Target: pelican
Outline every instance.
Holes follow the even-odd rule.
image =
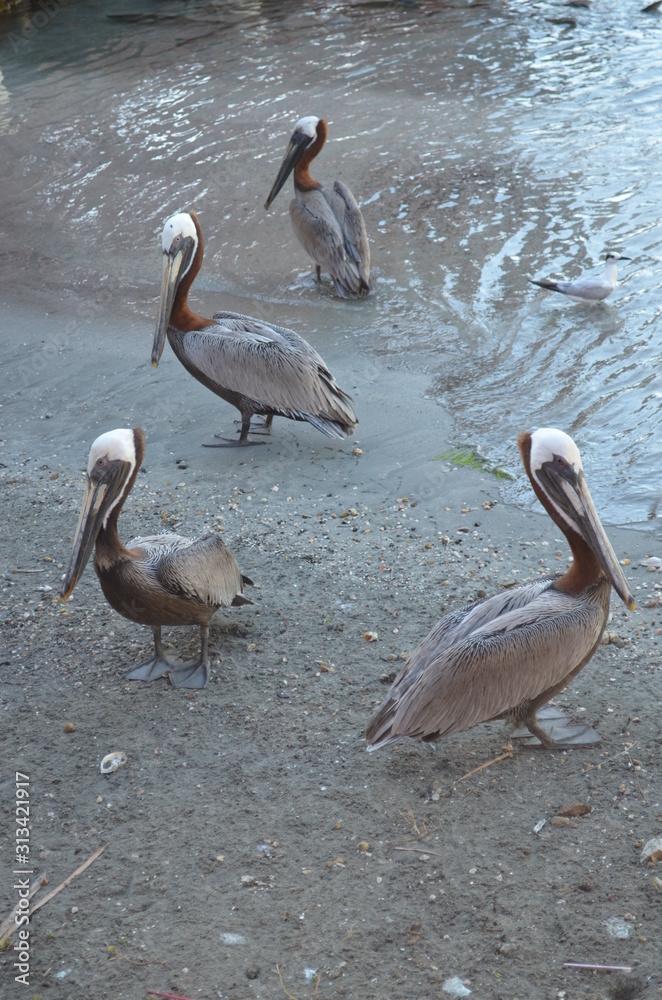
[[[267,210],[294,168],[295,197],[290,204],[291,221],[297,238],[316,265],[317,280],[320,281],[322,267],[331,274],[337,294],[344,298],[359,298],[367,296],[371,290],[370,273],[370,252],[364,220],[353,194],[343,182],[336,180],[331,191],[310,176],[309,165],[322,149],[327,137],[327,122],[312,115],[301,119],[296,125],[275,182],[265,204]]]
[[[574,281],[555,281],[527,279],[532,283],[548,290],[556,291],[569,297],[572,301],[593,304],[606,298],[614,291],[617,283],[617,261],[632,259],[611,251],[606,254],[604,271],[599,277],[581,277]]]
[[[609,613],[611,584],[630,611],[636,604],[615,554],[604,531],[587,487],[579,451],[570,436],[555,428],[520,434],[518,442],[524,466],[539,501],[569,542],[574,561],[566,575],[537,580],[503,592],[445,615],[413,653],[395,680],[387,696],[368,721],[366,731],[368,750],[391,744],[406,736],[426,741],[459,732],[483,722],[504,718],[525,728],[528,744],[560,749],[570,746],[588,746],[599,741],[599,736],[587,726],[568,726],[549,709],[550,722],[537,719],[537,711],[570,682],[592,657],[601,638]]]
[[[133,538],[125,548],[120,540],[117,529],[118,516],[134,484],[144,456],[145,435],[141,428],[112,430],[94,440],[89,454],[84,499],[75,535],[72,556],[60,594],[64,601],[68,600],[95,547],[94,566],[104,594],[111,607],[129,620],[152,627],[155,651],[152,659],[128,672],[128,679],[149,681],[168,675],[173,686],[200,689],[207,685],[209,677],[208,637],[210,620],[218,607],[253,603],[243,596],[243,585],[252,582],[242,575],[233,554],[218,535],[209,534],[194,540],[172,534]],[[199,658],[191,663],[170,662],[164,654],[161,637],[162,625],[200,625],[201,651]]]
[[[248,433],[270,433],[274,415],[308,422],[331,438],[342,438],[353,433],[358,421],[351,404],[351,397],[341,390],[319,354],[300,336],[291,330],[233,312],[218,312],[209,320],[192,312],[188,304],[188,294],[203,260],[203,235],[195,212],[174,214],[165,224],[162,237],[164,267],[161,297],[152,350],[152,364],[157,367],[162,353],[166,335],[178,359],[195,378],[238,409],[241,415],[241,431],[238,439],[221,439],[207,447],[241,446],[260,443],[248,440]],[[263,424],[251,428],[251,418],[255,413],[267,417]]]

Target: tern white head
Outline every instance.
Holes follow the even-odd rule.
[[[545,289],[555,291],[565,295],[573,301],[594,304],[608,297],[615,289],[617,282],[617,261],[632,259],[614,251],[608,251],[605,258],[605,267],[603,273],[596,277],[581,277],[574,281],[558,281],[527,279],[532,283]]]

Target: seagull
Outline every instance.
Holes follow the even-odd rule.
[[[604,272],[598,277],[582,277],[574,281],[555,281],[527,279],[532,283],[548,290],[556,291],[567,296],[573,301],[593,304],[606,298],[613,292],[617,282],[617,261],[632,259],[610,250],[606,255]]]

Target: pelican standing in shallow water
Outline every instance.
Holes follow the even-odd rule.
[[[588,304],[594,304],[608,297],[615,289],[617,282],[617,261],[632,259],[611,251],[606,254],[604,272],[596,277],[582,277],[573,281],[558,281],[527,279],[532,283],[547,290],[555,291],[565,295],[573,301]]]
[[[209,320],[192,312],[188,304],[188,294],[203,260],[203,236],[196,214],[185,212],[174,216],[165,223],[162,239],[164,269],[159,313],[152,348],[152,365],[157,366],[167,337],[175,354],[190,374],[239,410],[241,415],[241,431],[238,439],[219,438],[218,442],[205,447],[241,446],[262,443],[248,440],[248,433],[270,433],[274,415],[308,422],[329,437],[341,439],[352,434],[358,421],[351,404],[352,400],[338,385],[319,354],[301,336],[290,330],[233,312],[218,312]],[[264,415],[267,420],[256,428],[249,423],[254,414]]]
[[[364,221],[356,200],[348,187],[342,181],[336,181],[330,190],[311,177],[309,169],[311,163],[321,150],[327,138],[327,122],[312,115],[301,119],[296,125],[275,182],[265,204],[268,209],[293,169],[295,197],[290,204],[290,216],[296,236],[316,265],[317,280],[321,280],[321,268],[330,273],[338,295],[344,298],[364,298],[371,291],[370,272],[370,250]]]
[[[129,620],[152,627],[155,651],[152,659],[128,672],[128,679],[148,681],[168,675],[174,686],[200,689],[207,685],[209,674],[208,640],[210,619],[218,608],[253,603],[243,596],[243,584],[252,582],[242,575],[233,554],[219,536],[211,534],[193,540],[173,534],[133,538],[125,548],[119,538],[117,524],[119,513],[134,484],[144,456],[145,434],[140,428],[109,431],[95,440],[89,453],[84,500],[74,540],[73,552],[62,588],[62,598],[67,601],[95,548],[94,564],[104,595],[111,607]],[[172,662],[165,657],[160,631],[163,625],[199,625],[201,634],[201,657],[190,663]]]
[[[536,580],[445,615],[409,658],[383,702],[367,722],[366,737],[369,751],[407,737],[429,741],[464,730],[483,722],[504,718],[525,727],[534,738],[526,744],[555,748],[586,746],[599,742],[599,736],[587,726],[567,727],[565,718],[550,711],[551,723],[537,718],[537,712],[583,668],[597,649],[610,611],[610,583],[631,611],[636,603],[598,517],[585,481],[579,450],[569,436],[558,429],[543,429],[519,435],[518,443],[525,469],[539,501],[567,538],[574,559],[570,569],[564,576]]]

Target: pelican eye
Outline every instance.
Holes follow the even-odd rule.
[[[96,462],[96,467],[101,468],[105,467],[106,466],[108,461],[107,456],[103,456],[105,457],[100,457]]]

